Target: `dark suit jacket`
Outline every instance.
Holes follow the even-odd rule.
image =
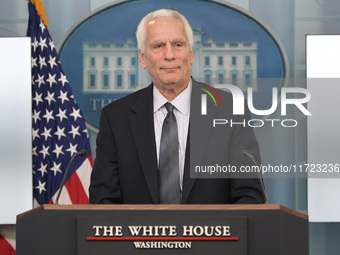
[[[96,157],[91,178],[90,193],[90,203],[114,203],[137,204],[156,204],[160,202],[159,195],[157,160],[154,132],[153,107],[153,84],[148,87],[140,90],[110,104],[102,109],[100,120],[100,126],[97,141]],[[183,182],[182,203],[193,204],[250,203],[264,203],[264,198],[260,180],[255,178],[249,179],[243,178],[237,179],[229,178],[199,179],[190,177],[190,155],[190,145],[188,141],[186,155]],[[235,162],[240,159],[243,148],[249,151],[260,161],[258,144],[251,128],[240,128],[240,124],[227,129],[223,139],[224,157],[225,163]],[[227,112],[222,116],[232,117],[232,97],[225,92],[227,98],[223,98]],[[192,102],[191,114],[201,107],[195,107]],[[193,79],[193,92],[199,84]],[[211,109],[218,111],[217,106]],[[201,132],[206,134],[207,130]]]

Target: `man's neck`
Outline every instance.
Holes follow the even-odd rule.
[[[180,89],[175,89],[171,90],[165,89],[162,90],[158,89],[161,94],[170,102],[172,101],[180,94],[185,90],[187,86],[185,87],[184,87]]]

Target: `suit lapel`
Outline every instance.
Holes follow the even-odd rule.
[[[186,147],[185,163],[184,167],[183,186],[182,199],[182,203],[185,204],[187,200],[194,183],[196,179],[194,178],[190,178],[190,126],[189,129]]]
[[[131,128],[133,136],[136,146],[142,168],[148,186],[154,203],[159,203],[159,194],[158,179],[157,160],[154,130],[153,105],[153,85],[151,85],[145,89],[145,90],[140,96],[135,103],[131,108],[133,114],[130,115],[130,120]]]
[[[201,116],[201,90],[199,89],[200,85],[192,78],[193,83],[191,99],[190,120],[190,124],[187,141],[185,160],[184,174],[183,179],[183,186],[182,203],[186,203],[188,199],[193,186],[196,180],[194,172],[190,177],[190,168],[194,168],[196,165],[200,165],[202,158],[203,160],[204,155],[210,132],[211,132],[212,124],[211,124],[215,116],[216,112],[216,108],[212,101],[207,105],[208,110],[209,114],[205,116]]]

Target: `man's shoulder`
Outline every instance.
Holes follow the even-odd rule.
[[[116,111],[114,110],[121,111],[126,110],[131,108],[137,101],[142,100],[143,97],[147,97],[151,96],[152,98],[152,85],[149,86],[144,88],[143,88],[123,97],[116,100],[107,105],[102,109],[105,111]]]

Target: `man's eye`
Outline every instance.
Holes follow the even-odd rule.
[[[155,44],[153,48],[155,49],[159,49],[163,46],[161,44],[157,44],[156,46]]]
[[[178,47],[183,47],[183,44],[181,43],[176,43],[175,46]]]

